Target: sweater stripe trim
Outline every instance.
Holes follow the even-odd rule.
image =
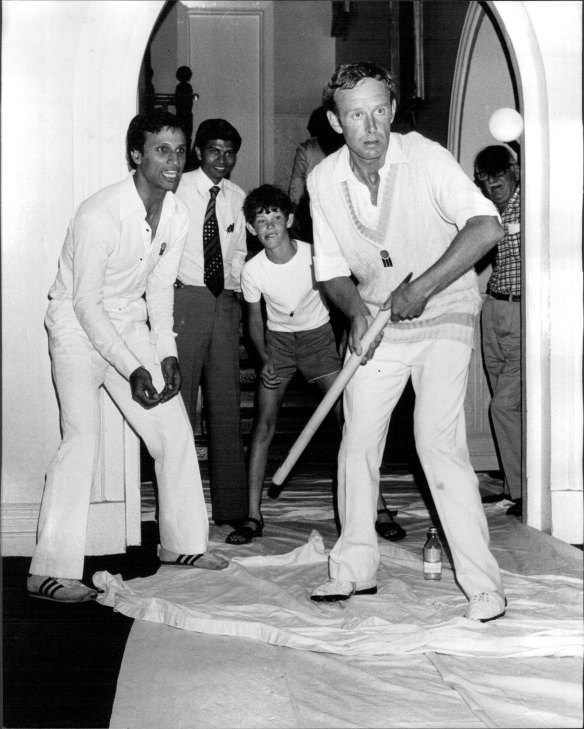
[[[460,342],[473,348],[475,327],[478,315],[462,313],[447,313],[441,316],[428,320],[412,322],[390,323],[384,328],[384,342],[417,342],[427,340],[448,340]]]

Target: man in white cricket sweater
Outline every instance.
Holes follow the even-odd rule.
[[[375,592],[380,554],[374,526],[380,465],[391,414],[410,376],[416,393],[414,427],[417,450],[453,558],[457,580],[469,601],[464,616],[485,622],[504,615],[506,602],[499,568],[489,548],[488,528],[466,442],[464,406],[474,329],[481,304],[473,265],[501,239],[503,233],[495,207],[484,197],[446,149],[416,133],[401,135],[390,132],[396,106],[393,78],[377,64],[359,62],[338,67],[322,94],[332,128],[345,136],[346,145],[319,164],[307,178],[314,228],[316,279],[322,282],[327,295],[350,320],[349,351],[361,353],[360,340],[378,310],[391,308],[391,321],[374,343],[344,393],[345,428],[338,459],[338,493],[342,532],[329,557],[329,579],[311,592],[312,600],[329,602]]]

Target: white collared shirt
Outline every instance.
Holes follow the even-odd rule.
[[[203,228],[205,215],[210,196],[210,189],[215,185],[200,167],[197,170],[183,174],[175,195],[185,203],[189,211],[190,217],[188,236],[180,266],[178,278],[184,285],[204,286]],[[245,222],[242,209],[245,193],[241,188],[224,178],[219,184],[220,190],[216,199],[216,215],[218,223],[223,260],[226,290],[240,291],[240,278],[247,251]]]
[[[141,363],[125,343],[123,329],[128,320],[148,321],[160,361],[169,356],[177,356],[173,320],[174,286],[188,228],[188,211],[169,191],[165,196],[156,235],[153,240],[150,226],[146,221],[146,209],[136,189],[134,178],[131,174],[124,180],[102,189],[81,204],[70,223],[59,261],[59,271],[48,296],[53,300],[70,301],[78,321],[97,351],[124,376],[128,377]]]
[[[376,215],[368,207],[369,188],[357,179],[350,166],[349,151],[346,145],[316,166],[308,178],[314,238],[314,269],[317,282],[339,277],[355,276],[361,297],[373,315],[410,273],[415,279],[429,269],[448,249],[456,235],[472,217],[487,216],[500,219],[494,206],[465,174],[451,154],[440,145],[413,132],[403,136],[392,131],[384,165],[380,171],[380,183]],[[472,344],[472,327],[481,305],[476,274],[472,269],[430,298],[422,314],[414,320],[387,324],[384,337],[399,341],[417,341],[423,338],[450,338]]]
[[[367,226],[372,228],[376,227],[379,219],[379,214],[380,206],[372,204],[370,190],[362,181],[358,179],[351,167],[349,154],[342,161],[337,170],[340,179],[345,179],[350,186],[351,194],[358,216]],[[379,178],[379,186],[377,196],[378,201],[383,199],[389,171],[390,161],[390,154],[388,149],[383,166],[378,170]],[[394,151],[394,158],[396,153],[398,151]]]

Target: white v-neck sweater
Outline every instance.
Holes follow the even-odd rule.
[[[351,171],[348,148],[345,146],[319,164],[309,175],[308,182],[314,230],[315,266],[316,280],[323,281],[340,276],[354,275],[361,296],[374,316],[392,292],[411,271],[415,279],[429,268],[446,250],[457,233],[471,217],[482,215],[499,217],[495,207],[471,181],[446,149],[414,132],[406,135],[392,133],[386,161],[381,171],[376,227],[369,227],[357,213],[368,190]],[[474,327],[481,304],[475,271],[469,271],[441,292],[431,297],[422,315],[415,320],[387,325],[383,336],[386,341],[415,341],[446,338],[472,345]],[[384,267],[383,260],[388,255],[393,265]]]

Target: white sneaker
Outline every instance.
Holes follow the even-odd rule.
[[[27,586],[28,594],[32,597],[63,603],[81,603],[95,600],[98,594],[97,590],[88,587],[79,580],[66,578],[52,578],[52,577],[29,574],[27,580]]]
[[[482,622],[488,622],[496,619],[504,615],[507,602],[506,598],[499,592],[484,592],[471,597],[463,617]]]
[[[334,602],[348,599],[353,595],[371,595],[377,593],[377,585],[373,585],[368,587],[361,587],[356,590],[356,583],[344,580],[334,579],[330,578],[325,582],[316,588],[311,592],[310,599],[319,602]]]
[[[229,562],[220,556],[212,552],[207,552],[200,554],[179,554],[171,552],[160,546],[158,555],[162,564],[184,567],[189,567],[210,570],[223,570],[229,566]]]

